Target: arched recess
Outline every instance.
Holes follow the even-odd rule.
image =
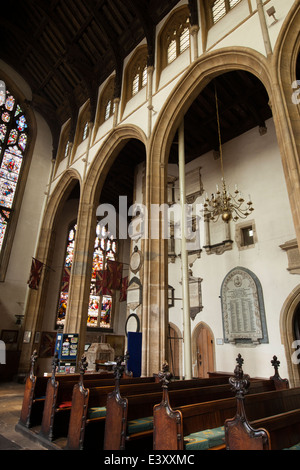
[[[192,335],[191,347],[192,349],[192,355],[193,377],[208,377],[207,372],[213,372],[215,369],[215,345],[214,336],[212,331],[210,327],[204,322],[200,322],[194,329]],[[198,373],[201,369],[202,373]]]
[[[300,52],[300,36],[299,32],[300,12],[300,7],[299,2],[295,2],[284,22],[277,40],[274,50],[274,72],[276,75],[276,79],[274,83],[276,87],[278,82],[278,92],[276,95],[278,103],[278,110],[281,121],[281,126],[278,130],[278,140],[282,150],[283,160],[283,165],[286,179],[298,244],[300,246],[300,165],[299,161],[300,149],[300,141],[299,124],[300,114],[299,85],[295,83],[296,79],[296,74],[297,62]]]
[[[55,237],[55,230],[57,222],[67,200],[74,187],[81,182],[80,176],[75,170],[69,169],[63,175],[53,190],[46,206],[40,231],[35,257],[46,265],[51,267]],[[23,343],[22,348],[19,370],[19,374],[27,373],[29,369],[30,359],[33,349],[37,349],[38,345],[34,343],[35,333],[40,332],[43,321],[44,309],[49,279],[49,269],[43,269],[43,273],[41,279],[38,290],[34,290],[28,289],[28,295],[25,310],[25,315],[23,327],[24,331],[31,331],[31,338],[29,343]]]
[[[251,73],[261,81],[265,88],[271,102],[275,127],[280,129],[280,115],[273,89],[274,75],[267,58],[256,51],[241,47],[226,48],[206,54],[192,64],[175,87],[158,116],[149,145],[149,158],[147,162],[147,197],[148,209],[153,204],[160,205],[167,202],[166,194],[167,182],[167,167],[171,146],[175,135],[186,113],[195,99],[208,84],[214,78],[221,74],[237,70],[241,70]],[[148,311],[144,313],[148,320],[148,348],[145,360],[145,370],[151,371],[157,369],[165,354],[165,347],[163,331],[167,324],[165,319],[166,315],[168,276],[166,268],[167,264],[167,251],[166,240],[157,240],[152,238],[150,229],[147,241],[146,252],[157,254],[154,261],[145,260],[145,285],[149,286],[149,292],[147,305]],[[157,337],[160,341],[158,364],[155,364],[151,355],[151,350],[157,348]],[[285,159],[284,152],[281,159]]]
[[[66,332],[79,333],[79,356],[83,351],[86,335],[86,322],[89,299],[90,283],[90,279],[92,267],[92,257],[95,238],[97,220],[96,215],[97,209],[106,180],[111,168],[121,152],[130,141],[135,139],[143,144],[146,150],[146,138],[143,132],[135,126],[125,125],[114,129],[107,138],[92,162],[88,172],[82,189],[77,222],[76,244],[71,277],[70,282],[69,297],[65,327]]]
[[[300,366],[295,359],[295,352],[297,348],[292,345],[296,339],[294,328],[294,323],[295,315],[299,306],[300,302],[300,285],[298,285],[290,294],[283,305],[280,316],[280,327],[282,343],[284,345],[289,376],[290,386],[295,387],[300,386]]]

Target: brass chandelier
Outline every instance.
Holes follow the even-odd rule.
[[[245,219],[251,214],[254,209],[249,194],[249,200],[246,204],[236,184],[233,195],[229,193],[226,184],[224,175],[223,158],[220,125],[218,100],[216,86],[215,84],[215,91],[216,109],[218,129],[220,159],[222,178],[222,187],[220,190],[217,184],[216,189],[218,190],[209,198],[207,194],[204,200],[204,215],[208,217],[212,221],[217,221],[221,215],[223,221],[227,223],[231,220],[236,221],[239,219]]]

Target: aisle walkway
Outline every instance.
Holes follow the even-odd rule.
[[[38,443],[31,440],[20,433],[15,431],[15,426],[19,420],[25,386],[25,385],[13,382],[5,383],[0,382],[0,450],[47,450]]]

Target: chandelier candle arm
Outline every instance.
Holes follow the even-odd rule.
[[[250,195],[245,207],[241,207],[245,201],[239,189],[237,184],[235,184],[235,190],[232,196],[227,188],[224,175],[223,155],[222,148],[221,135],[219,113],[219,109],[216,84],[215,85],[216,112],[217,116],[218,132],[220,155],[220,160],[222,179],[221,177],[222,184],[222,188],[221,192],[217,183],[216,188],[216,193],[213,193],[209,199],[207,192],[203,203],[204,209],[204,215],[212,221],[217,221],[221,215],[223,221],[227,223],[231,220],[236,221],[239,219],[245,219],[251,214],[254,209],[252,203]]]

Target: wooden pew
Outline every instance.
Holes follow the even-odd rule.
[[[170,405],[170,399],[167,392],[167,387],[165,387],[162,403],[154,407],[153,413],[154,417],[153,432],[153,446],[154,450],[180,450],[225,449],[225,439],[224,422],[233,417],[236,411],[236,399],[233,397],[181,406],[174,410]],[[257,419],[268,415],[269,408],[275,413],[277,409],[282,411],[283,406],[290,409],[297,408],[295,403],[300,404],[300,399],[299,390],[289,389],[283,389],[283,386],[288,387],[288,382],[280,380],[278,376],[274,381],[272,376],[270,381],[274,387],[273,391],[256,393],[252,386],[256,382],[251,382],[248,377],[249,386],[248,391],[247,404],[251,419]],[[232,380],[244,380],[241,364],[242,359],[239,354],[237,361],[239,361],[235,371],[235,376],[230,382],[232,387]],[[282,389],[276,391],[276,386]]]
[[[67,436],[68,430],[70,413],[72,405],[72,398],[74,386],[78,384],[78,379],[70,380],[66,382],[60,382],[60,379],[56,380],[55,373],[57,365],[57,359],[54,358],[52,366],[52,377],[48,381],[46,393],[45,404],[42,419],[41,428],[39,433],[41,437],[52,441],[61,436]],[[82,390],[88,386],[90,390],[94,388],[101,390],[104,397],[103,401],[106,402],[106,397],[108,392],[113,389],[115,382],[114,378],[95,378],[95,376],[85,375],[83,386],[83,378],[87,364],[83,355],[79,366],[80,370],[80,379],[79,381],[82,385],[79,389]],[[142,383],[154,384],[157,378],[153,377],[133,377],[126,373],[121,380],[123,385],[144,384]]]
[[[245,396],[248,390],[248,384],[247,377],[243,376],[231,381],[236,392],[236,415],[231,419],[226,420],[224,424],[226,449],[229,450],[278,450],[290,448],[300,450],[300,401],[298,396],[293,403],[288,405],[284,404],[281,408],[275,410],[275,414],[251,421],[250,423],[248,417],[248,405],[245,406]],[[278,368],[280,363],[275,355],[273,361],[275,369],[275,375],[278,375]],[[296,409],[284,411],[287,408],[296,407]],[[300,394],[299,388],[297,393]]]
[[[106,407],[105,437],[104,440],[104,450],[122,450],[126,448],[138,439],[150,437],[152,446],[153,420],[153,410],[161,398],[161,392],[144,393],[139,395],[131,395],[125,396],[117,385],[115,389],[108,397]],[[165,408],[167,399],[171,401],[173,406],[178,406],[189,403],[205,402],[219,398],[232,397],[232,390],[229,383],[223,383],[223,385],[213,385],[198,387],[191,389],[169,389],[173,384],[171,381],[171,375],[168,370],[168,366],[165,362],[165,370],[157,375],[161,380],[165,378],[165,385],[169,390],[164,390],[162,404]],[[252,393],[258,393],[269,390],[274,390],[274,382],[270,380],[259,380],[253,379],[251,387]],[[172,412],[170,406],[167,412]],[[143,441],[143,446],[147,444]]]
[[[29,373],[26,380],[23,400],[18,426],[29,428],[41,424],[43,413],[46,394],[49,377],[45,376],[36,376],[34,370],[36,361],[38,357],[36,351],[34,351],[31,357],[31,364]],[[73,382],[74,385],[79,380],[80,374],[56,374],[55,376],[57,381],[61,383]],[[112,384],[114,381],[114,377],[112,372],[99,372],[97,373],[88,373],[87,376],[91,381],[93,379],[98,380],[110,379]]]
[[[144,394],[149,393],[154,394],[151,398],[151,415],[153,406],[161,398],[161,387],[160,383],[137,384],[125,385],[129,382],[120,385],[119,381],[122,376],[124,368],[120,360],[115,367],[115,371],[118,375],[118,386],[86,388],[81,383],[74,387],[72,399],[72,406],[70,418],[67,444],[66,448],[71,450],[82,449],[88,442],[92,447],[92,438],[93,434],[98,433],[99,437],[97,442],[103,442],[107,402],[108,396],[112,393],[115,397],[116,389],[124,396]],[[196,400],[197,388],[209,385],[215,385],[224,384],[228,381],[228,377],[219,377],[211,379],[194,379],[182,381],[175,381],[170,384],[170,388],[172,392],[176,389],[183,389],[179,392],[181,397],[185,396],[187,388],[192,389],[188,393],[193,395]],[[88,431],[90,438],[85,435]]]

